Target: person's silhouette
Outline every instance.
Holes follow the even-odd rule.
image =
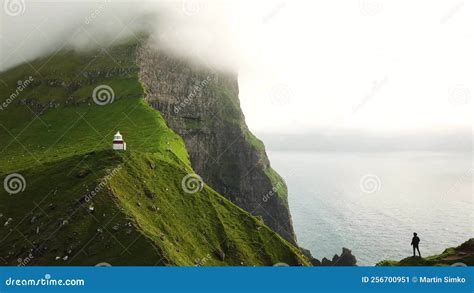
[[[421,257],[421,256],[419,248],[419,245],[420,239],[417,235],[417,233],[413,233],[413,235],[414,235],[412,239],[411,244],[413,247],[413,257],[415,257],[415,248],[418,252],[419,257]]]

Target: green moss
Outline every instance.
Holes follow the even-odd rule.
[[[378,266],[447,266],[451,265],[455,263],[462,263],[466,265],[473,266],[474,264],[474,238],[468,239],[468,241],[457,247],[452,247],[447,249],[440,254],[427,257],[423,258],[417,257],[410,257],[400,260],[402,261],[386,260],[382,261],[376,264]]]
[[[266,155],[265,152],[265,147],[262,141],[259,139],[251,132],[245,127],[245,129],[243,130],[245,137],[246,140],[262,155]]]
[[[26,180],[26,191],[13,195],[7,194],[2,188],[0,192],[0,209],[2,213],[0,229],[1,240],[0,245],[1,256],[11,265],[18,265],[17,259],[27,257],[33,248],[34,257],[28,265],[94,265],[101,262],[107,262],[117,265],[142,264],[144,265],[163,264],[160,260],[163,256],[137,229],[131,229],[127,224],[132,221],[124,215],[119,206],[115,204],[106,187],[102,187],[95,196],[91,193],[98,185],[99,180],[112,171],[122,159],[109,150],[70,157],[66,159],[18,171]],[[11,225],[2,225],[8,218],[12,219]],[[93,212],[88,211],[90,207],[94,208]],[[117,231],[113,230],[115,226],[119,227]],[[55,260],[58,256],[62,260]]]
[[[274,191],[276,191],[279,198],[281,199],[282,203],[288,207],[288,191],[287,186],[283,178],[275,171],[270,167],[265,170],[265,172],[271,181]]]
[[[308,261],[297,248],[290,244],[264,225],[261,221],[233,204],[208,186],[193,194],[184,193],[181,183],[186,174],[193,173],[183,139],[168,128],[161,115],[143,100],[143,90],[135,71],[117,75],[109,74],[91,78],[81,74],[81,70],[91,61],[88,71],[105,72],[121,66],[134,69],[134,42],[111,48],[114,60],[98,52],[85,52],[63,51],[53,56],[33,61],[40,70],[43,77],[34,76],[37,83],[24,91],[0,113],[0,178],[15,171],[25,178],[26,188],[23,192],[12,195],[0,188],[0,256],[11,265],[17,265],[17,259],[35,254],[29,265],[94,265],[103,261],[118,265],[268,265],[280,262],[296,265],[309,265]],[[2,101],[8,98],[18,79],[28,74],[28,67],[22,65],[0,74],[0,78],[10,86],[1,86]],[[95,86],[106,84],[114,90],[115,98],[112,103],[100,106],[90,99]],[[113,135],[118,129],[127,143],[127,152],[110,151]],[[47,109],[38,116],[33,113],[31,107],[20,103],[21,99],[27,99],[43,106],[53,101],[59,105]],[[53,86],[44,81],[51,78],[81,84],[75,88]],[[72,103],[65,103],[72,96]],[[3,225],[11,217],[11,223]]]
[[[17,126],[11,129],[0,129],[3,151],[0,160],[2,168],[0,172],[12,171],[26,165],[35,165],[68,157],[72,155],[85,153],[96,150],[104,150],[111,149],[112,138],[116,131],[120,130],[127,144],[128,149],[135,151],[160,152],[164,154],[170,154],[170,158],[178,158],[186,164],[190,164],[182,139],[168,128],[160,114],[139,98],[118,99],[111,104],[103,106],[83,104],[77,107],[62,107],[50,110],[40,117],[18,122]],[[16,106],[10,106],[7,112],[14,115],[14,111],[10,112]],[[6,120],[16,119],[7,115]]]
[[[218,102],[220,103],[219,108],[222,112],[219,116],[223,118],[226,121],[232,123],[238,123],[240,124],[243,119],[238,102],[232,90],[228,88],[223,86],[219,82],[219,86],[215,83],[210,83],[209,87],[209,91],[212,91],[218,98]]]
[[[201,130],[209,125],[209,121],[203,121],[198,119],[186,118],[185,117],[184,121],[186,125],[186,129],[191,130]]]
[[[2,219],[12,218],[17,231],[11,231],[9,226],[0,225],[0,232],[4,239],[0,244],[0,250],[5,258],[7,252],[14,254],[12,265],[17,258],[26,257],[29,242],[38,244],[39,251],[43,251],[40,258],[33,259],[31,264],[52,265],[58,264],[93,265],[100,262],[125,265],[140,264],[191,265],[271,265],[280,261],[295,265],[308,265],[307,261],[297,249],[277,235],[260,221],[227,200],[207,186],[192,195],[184,192],[181,186],[182,178],[190,171],[188,166],[173,163],[160,153],[98,151],[18,171],[26,178],[27,186],[25,191],[14,196],[0,191],[0,209],[4,212]],[[68,261],[55,260],[56,256],[62,257],[69,255]],[[94,212],[88,211],[92,205]]]
[[[123,169],[110,181],[111,191],[116,197],[127,214],[135,219],[137,224],[144,233],[148,237],[162,249],[167,259],[178,265],[192,265],[200,263],[203,258],[206,265],[240,265],[241,262],[254,265],[270,265],[280,261],[296,264],[307,264],[305,260],[297,250],[249,214],[236,206],[207,186],[201,190],[191,194],[184,192],[181,185],[183,178],[189,173],[188,169],[162,161],[160,156],[153,154],[132,153],[126,155],[126,162]],[[156,195],[152,198],[146,196],[147,192],[152,192]],[[153,162],[155,169],[151,169],[149,162]],[[224,258],[220,257],[222,253],[226,254]]]

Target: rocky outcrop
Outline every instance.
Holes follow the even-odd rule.
[[[332,260],[330,260],[325,257],[320,261],[312,256],[309,250],[301,248],[300,249],[304,255],[308,257],[313,266],[356,266],[357,262],[356,257],[353,255],[351,250],[346,248],[342,248],[342,252],[340,256],[336,254],[333,256]]]
[[[169,126],[184,139],[193,167],[206,183],[237,205],[256,216],[260,216],[266,224],[291,243],[296,243],[287,201],[287,188],[282,178],[272,170],[263,145],[248,129],[239,104],[238,93],[238,83],[236,74],[218,72],[192,64],[159,52],[144,45],[138,50],[137,61],[140,68],[139,74],[146,93],[146,100],[163,114]]]
[[[474,238],[469,239],[469,240],[458,246],[445,249],[441,254],[425,257],[408,257],[399,261],[391,260],[384,260],[376,264],[376,266],[449,266],[474,266]]]

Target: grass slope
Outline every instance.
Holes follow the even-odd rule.
[[[389,260],[385,260],[378,263],[377,266],[445,266],[452,265],[456,263],[462,263],[469,266],[474,266],[474,238],[469,239],[469,240],[457,247],[452,247],[447,249],[440,254],[431,256],[425,258],[413,257],[409,257],[404,259],[400,261]]]
[[[10,194],[0,188],[0,262],[10,265],[92,265],[103,262],[119,265],[268,265],[280,262],[296,265],[308,265],[308,261],[297,248],[288,243],[254,217],[236,206],[206,185],[198,193],[186,194],[181,187],[182,178],[193,171],[182,139],[169,129],[160,114],[145,103],[134,60],[135,43],[125,43],[110,48],[107,54],[101,51],[87,52],[62,51],[55,55],[33,61],[31,65],[39,71],[32,71],[31,66],[24,64],[0,74],[0,102],[4,101],[0,115],[0,175],[2,179],[14,172],[22,175],[26,182],[26,190],[17,194]],[[100,106],[91,100],[92,91],[98,85],[108,85],[113,89],[115,98],[112,103]],[[118,129],[124,136],[128,150],[122,153],[111,151],[111,138]],[[18,92],[18,80],[26,80],[31,75],[34,82]]]

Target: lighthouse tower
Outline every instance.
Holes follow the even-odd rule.
[[[118,130],[117,132],[114,136],[113,143],[113,150],[126,150],[126,144],[122,137],[122,136]]]

